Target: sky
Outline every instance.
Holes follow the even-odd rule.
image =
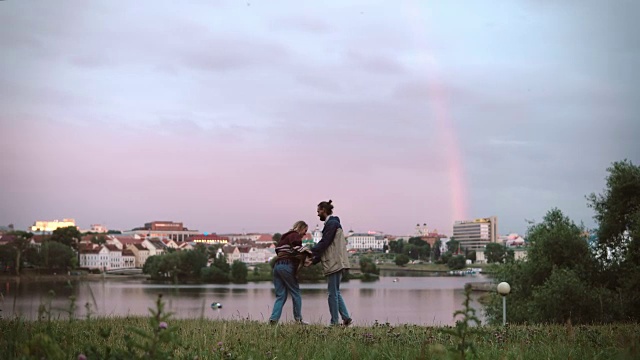
[[[640,1],[523,1],[278,1],[170,0],[111,1],[107,0],[25,1],[9,0],[0,3],[0,222],[25,229],[36,220],[74,218],[83,230],[96,223],[124,231],[154,220],[182,221],[187,228],[210,232],[285,232],[297,219],[322,226],[316,215],[316,204],[331,199],[344,227],[358,232],[377,231],[398,235],[411,234],[418,223],[451,236],[454,221],[497,215],[499,234],[525,233],[528,221],[538,221],[555,206],[576,222],[596,227],[584,196],[604,190],[607,166],[625,158],[640,164],[640,71],[640,25],[634,16],[640,12]]]

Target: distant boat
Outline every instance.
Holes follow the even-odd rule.
[[[394,278],[393,282],[397,282],[400,280],[398,278]]]
[[[218,309],[222,308],[222,304],[217,302],[215,302],[211,304],[211,308],[214,309]]]

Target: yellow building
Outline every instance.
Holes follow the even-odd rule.
[[[64,219],[61,221],[57,220],[49,221],[35,221],[33,226],[30,227],[30,231],[34,233],[50,233],[54,231],[59,228],[63,228],[72,226],[77,227],[74,219]]]

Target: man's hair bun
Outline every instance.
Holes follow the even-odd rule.
[[[332,200],[327,200],[329,201],[323,201],[318,204],[318,207],[325,210],[327,213],[327,214],[331,215],[334,207],[332,204]]]

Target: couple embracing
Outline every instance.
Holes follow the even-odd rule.
[[[302,246],[302,237],[308,232],[308,225],[303,221],[296,222],[291,230],[284,234],[276,246],[277,257],[273,270],[273,279],[276,295],[276,299],[269,322],[275,324],[279,321],[285,301],[290,293],[293,304],[293,313],[295,321],[304,324],[308,324],[302,320],[301,305],[302,303],[297,275],[297,271],[302,267],[321,262],[324,275],[327,279],[328,287],[328,303],[331,316],[331,325],[339,325],[342,318],[342,325],[349,326],[352,321],[340,292],[340,284],[344,270],[348,270],[350,266],[346,249],[346,241],[339,217],[333,215],[333,209],[332,200],[320,202],[317,207],[317,215],[324,224],[321,240],[309,250]]]

